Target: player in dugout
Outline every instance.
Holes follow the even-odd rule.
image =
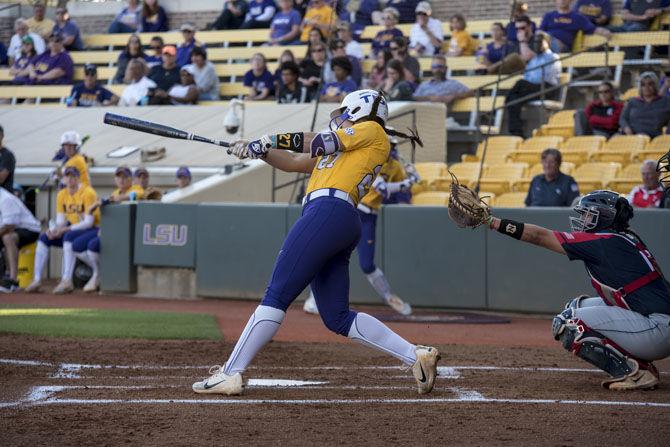
[[[371,188],[358,205],[358,212],[361,222],[361,237],[357,245],[357,249],[360,268],[373,288],[386,304],[402,315],[411,315],[412,311],[411,305],[403,300],[392,292],[390,285],[383,272],[374,262],[376,237],[377,217],[383,201],[395,193],[409,191],[413,183],[419,182],[419,177],[411,164],[404,165],[400,162],[397,146],[399,142],[398,138],[394,136],[389,138],[391,149],[389,157],[382,167]],[[310,295],[303,305],[303,310],[308,313],[318,314],[318,309],[313,292],[310,288]]]
[[[311,173],[301,216],[291,229],[278,256],[265,296],[250,318],[226,363],[210,368],[211,376],[192,385],[193,392],[199,393],[242,394],[245,384],[242,375],[258,352],[271,341],[284,319],[287,308],[308,285],[312,285],[323,322],[332,331],[396,358],[412,369],[420,395],[432,390],[437,373],[438,349],[411,344],[377,319],[363,312],[349,310],[349,258],[361,235],[361,224],[356,206],[365,195],[389,156],[390,148],[387,135],[397,135],[421,143],[418,135],[405,135],[385,128],[388,112],[387,102],[381,93],[373,90],[358,90],[346,96],[339,107],[332,112],[330,129],[317,133],[302,132],[265,135],[256,140],[235,142],[231,152],[241,158],[263,159],[267,163],[286,172]]]
[[[64,171],[64,179],[65,187],[57,194],[57,213],[55,223],[51,224],[48,230],[40,235],[37,245],[34,266],[34,278],[32,283],[26,288],[26,292],[39,292],[42,285],[42,274],[48,260],[50,246],[63,247],[62,276],[61,280],[52,293],[57,294],[71,293],[74,289],[72,279],[76,259],[74,253],[84,251],[89,241],[97,235],[100,218],[99,210],[91,214],[86,213],[87,209],[97,201],[97,194],[93,188],[81,182],[79,170],[73,166],[67,166]]]

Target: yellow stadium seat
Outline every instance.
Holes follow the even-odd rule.
[[[579,186],[582,193],[586,193],[595,190],[604,188],[608,183],[616,178],[622,166],[618,163],[595,162],[593,163],[586,163],[576,168],[573,175]]]
[[[421,179],[417,186],[423,190],[428,190],[432,189],[433,182],[437,179],[447,176],[446,168],[447,168],[446,163],[440,162],[423,162],[421,163],[416,163],[415,167]]]
[[[533,132],[533,136],[560,136],[564,138],[571,138],[574,134],[574,116],[575,110],[562,110],[555,113],[548,118],[548,123],[543,125],[538,129]]]
[[[495,206],[503,208],[518,208],[525,207],[525,199],[527,195],[527,192],[510,192],[497,196],[495,200]]]
[[[515,136],[496,136],[487,138],[488,143],[486,149],[486,162],[497,163],[504,163],[507,155],[511,152],[517,149],[523,140],[521,137]],[[461,157],[463,162],[473,162],[481,160],[486,142],[482,140],[479,144],[475,155],[465,154]]]
[[[637,87],[632,87],[625,91],[621,97],[621,101],[626,101],[639,95],[639,91]]]
[[[633,160],[641,162],[648,159],[657,160],[663,155],[670,150],[670,135],[664,134],[656,137],[651,141],[647,145],[644,150],[640,151],[633,155]]]
[[[635,180],[631,179],[620,179],[618,178],[611,181],[607,184],[607,189],[617,192],[621,194],[627,194],[636,186],[642,183],[640,179]]]
[[[591,154],[590,161],[603,162],[617,162],[623,165],[628,164],[631,160],[633,155],[645,148],[649,141],[649,137],[645,135],[618,135],[610,138],[605,144],[602,149]]]
[[[528,163],[504,163],[506,164],[488,165],[480,182],[480,189],[492,192],[497,195],[511,191],[514,182],[524,178],[528,169]]]
[[[620,172],[617,179],[633,179],[637,181],[641,181],[641,163],[631,163],[624,167]]]
[[[548,148],[558,148],[563,141],[563,137],[559,136],[535,136],[522,142],[518,150],[514,151],[508,155],[507,160],[514,162],[524,162],[530,165],[535,164],[540,158],[543,151]]]
[[[220,85],[220,95],[223,97],[234,97],[247,94],[249,89],[243,85],[240,81],[239,83],[224,83]]]
[[[480,162],[462,162],[453,164],[449,167],[448,171],[452,172],[459,180],[476,180],[479,175],[480,167]],[[449,174],[445,172],[444,177],[450,178]]]
[[[12,104],[16,104],[18,99],[27,99],[34,100],[35,104],[39,104],[42,100],[46,99],[57,100],[62,103],[70,94],[72,87],[71,85],[40,85],[36,86],[0,86],[0,99],[10,99]]]
[[[482,200],[490,207],[494,206],[496,202],[496,197],[498,196],[494,193],[489,191],[484,191],[479,193],[479,196],[481,200]]]
[[[116,63],[119,55],[118,52],[106,51],[74,51],[69,53],[75,65],[83,65],[88,63],[100,65],[112,65]]]
[[[606,138],[603,136],[576,136],[568,139],[561,145],[560,150],[584,150],[593,151],[600,150],[606,142]]]
[[[413,196],[412,199],[412,205],[435,206],[447,206],[449,198],[449,193],[440,191],[428,191],[426,192],[422,192]]]

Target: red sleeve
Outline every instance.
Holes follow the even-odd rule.
[[[622,104],[614,102],[613,107],[613,111],[612,115],[608,116],[598,116],[594,115],[589,117],[589,124],[593,127],[598,127],[608,129],[617,129],[619,126],[619,119],[621,112],[622,108]]]

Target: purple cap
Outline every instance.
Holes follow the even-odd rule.
[[[143,167],[140,167],[135,170],[133,175],[134,177],[138,177],[141,175],[146,175],[148,176],[149,174],[147,169]]]
[[[177,169],[176,176],[177,178],[182,177],[186,177],[191,178],[191,173],[187,166],[186,168],[184,166]]]
[[[119,166],[115,171],[115,176],[122,175],[124,175],[128,177],[132,177],[132,173],[130,169],[126,166]]]
[[[72,166],[69,166],[65,168],[64,173],[65,176],[72,175],[74,175],[78,177],[80,176],[80,172],[79,171],[76,167]]]

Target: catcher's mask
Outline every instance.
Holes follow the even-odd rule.
[[[628,222],[633,216],[633,210],[631,206],[625,198],[619,196],[616,192],[604,190],[598,190],[590,193],[581,198],[573,210],[578,213],[579,217],[570,217],[570,223],[572,231],[579,232],[595,232],[608,229],[620,230],[628,227]]]
[[[660,181],[666,193],[670,195],[670,151],[669,151],[659,159],[657,163],[656,170],[660,175]]]

